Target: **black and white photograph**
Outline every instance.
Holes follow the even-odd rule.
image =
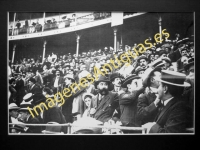
[[[78,134],[87,135],[164,135],[191,135],[195,134],[195,82],[194,84],[195,74],[194,66],[195,58],[195,12],[161,12],[95,11],[78,11],[60,12],[40,11],[36,12],[26,11],[7,11],[7,39],[8,43],[7,52],[7,70],[8,74],[7,78],[8,88],[7,107],[8,117],[8,135],[56,135],[69,136]]]

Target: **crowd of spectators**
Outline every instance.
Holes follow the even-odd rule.
[[[9,121],[14,123],[13,119],[24,123],[20,126],[10,127],[10,132],[42,133],[52,129],[35,126],[26,127],[26,123],[50,123],[55,122],[60,124],[65,123],[73,123],[85,118],[92,118],[104,124],[113,124],[121,126],[140,127],[146,123],[155,121],[159,111],[159,97],[158,99],[160,84],[154,79],[161,76],[165,73],[169,73],[175,75],[185,76],[184,81],[191,85],[183,87],[182,90],[177,89],[173,92],[169,90],[171,81],[165,82],[167,91],[164,95],[170,94],[174,97],[181,96],[178,101],[184,101],[186,104],[185,110],[187,110],[186,117],[179,118],[174,114],[173,116],[167,115],[173,118],[166,124],[158,123],[162,130],[157,130],[157,132],[185,132],[182,130],[193,126],[194,96],[194,36],[179,39],[164,41],[150,48],[146,49],[144,53],[139,53],[134,50],[135,44],[131,46],[126,45],[122,46],[115,52],[112,47],[84,52],[78,55],[67,53],[63,55],[52,53],[47,55],[44,60],[31,58],[25,58],[22,60],[18,60],[16,65],[9,62],[8,72],[9,76]],[[41,106],[43,110],[38,115],[34,114],[36,117],[32,118],[30,112],[27,108],[28,105],[32,111],[34,107],[42,102],[48,105],[46,98],[55,98],[54,94],[61,92],[66,88],[69,88],[74,82],[78,83],[83,77],[85,80],[84,85],[89,84],[89,86],[81,87],[76,92],[72,92],[70,97],[59,96],[58,99],[64,99],[64,104],[62,105],[54,99],[55,106],[47,110]],[[129,134],[130,133],[141,133],[137,131],[120,131],[105,129],[97,133]],[[93,82],[86,77],[89,74],[96,80],[94,68],[98,68],[104,75],[100,75],[98,79]],[[67,133],[66,127],[57,127],[54,132],[58,133],[62,132]],[[130,54],[120,60],[122,54],[130,51],[138,57],[133,58]],[[80,133],[94,133],[94,130],[81,130]],[[115,61],[115,65],[120,67],[112,66],[111,59]],[[108,67],[102,68],[105,64],[109,64],[113,68]],[[174,85],[180,85],[173,80]],[[184,123],[180,121],[183,119]]]
[[[39,19],[35,22],[31,22],[33,23],[29,25],[29,22],[26,18],[25,23],[26,24],[22,26],[19,19],[15,24],[16,29],[15,29],[13,34],[15,35],[27,33],[32,33],[41,32],[43,27],[43,31],[51,30],[54,29],[63,28],[71,26],[75,26],[77,23],[77,25],[92,21],[97,20],[104,19],[112,16],[110,12],[95,12],[90,15],[84,16],[82,17],[76,18],[76,14],[72,14],[72,16],[71,18],[67,18],[67,16],[63,16],[60,21],[59,21],[54,18],[47,20],[45,18],[44,24],[39,23]],[[9,35],[12,35],[12,29],[9,30]],[[127,13],[128,16],[131,13]],[[90,17],[93,16],[92,18]],[[89,18],[87,17],[89,16]]]

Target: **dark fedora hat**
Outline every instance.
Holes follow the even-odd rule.
[[[128,87],[127,86],[127,84],[129,84],[132,80],[136,79],[140,79],[140,77],[135,74],[133,74],[129,76],[123,81],[122,86],[124,88]]]
[[[33,77],[32,77],[28,80],[34,83],[35,85],[36,81]]]
[[[186,78],[186,75],[185,74],[174,71],[166,70],[162,70],[161,73],[161,78],[155,77],[155,80],[168,84],[176,86],[185,87],[189,87],[190,85],[189,83],[185,82],[184,82]]]
[[[187,63],[184,67],[184,68],[186,72],[189,68],[189,67],[194,65],[194,58],[190,58],[188,61],[188,65]]]
[[[123,78],[121,74],[117,72],[114,73],[110,75],[110,80],[111,82],[114,81],[115,78]]]
[[[99,82],[107,82],[109,85],[111,83],[109,79],[110,78],[108,78],[105,76],[100,75],[100,76],[97,81],[94,82],[94,85],[96,89]]]
[[[141,59],[146,59],[144,60],[148,61],[148,58],[146,56],[142,55],[143,56],[138,57],[137,62],[140,62]]]

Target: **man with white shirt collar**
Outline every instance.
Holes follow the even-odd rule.
[[[158,98],[163,102],[163,106],[161,110],[158,114],[155,119],[155,122],[149,122],[142,126],[147,129],[147,133],[186,133],[187,117],[187,113],[186,104],[182,99],[183,88],[185,87],[189,87],[190,85],[189,83],[185,82],[186,75],[183,74],[178,72],[166,70],[162,70],[161,74],[161,78],[155,78],[158,82],[159,80],[158,94]]]
[[[60,70],[56,70],[56,76],[57,77],[53,78],[52,84],[52,88],[54,92],[54,94],[58,92],[61,92],[63,88],[64,80],[62,76],[61,78],[61,71]]]
[[[161,75],[161,67],[156,67],[158,68],[153,69],[149,75],[148,80],[146,80],[147,84],[146,82],[147,85],[145,93],[140,95],[138,99],[137,108],[137,114],[138,118],[141,122],[142,125],[148,122],[150,122],[154,121],[156,116],[158,112],[158,108],[160,103],[160,99],[157,98],[158,95],[157,92],[159,86],[159,82],[155,80],[155,77],[160,77]]]

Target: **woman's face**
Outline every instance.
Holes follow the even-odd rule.
[[[90,107],[91,103],[91,99],[92,98],[89,97],[85,98],[85,103],[87,107]]]

